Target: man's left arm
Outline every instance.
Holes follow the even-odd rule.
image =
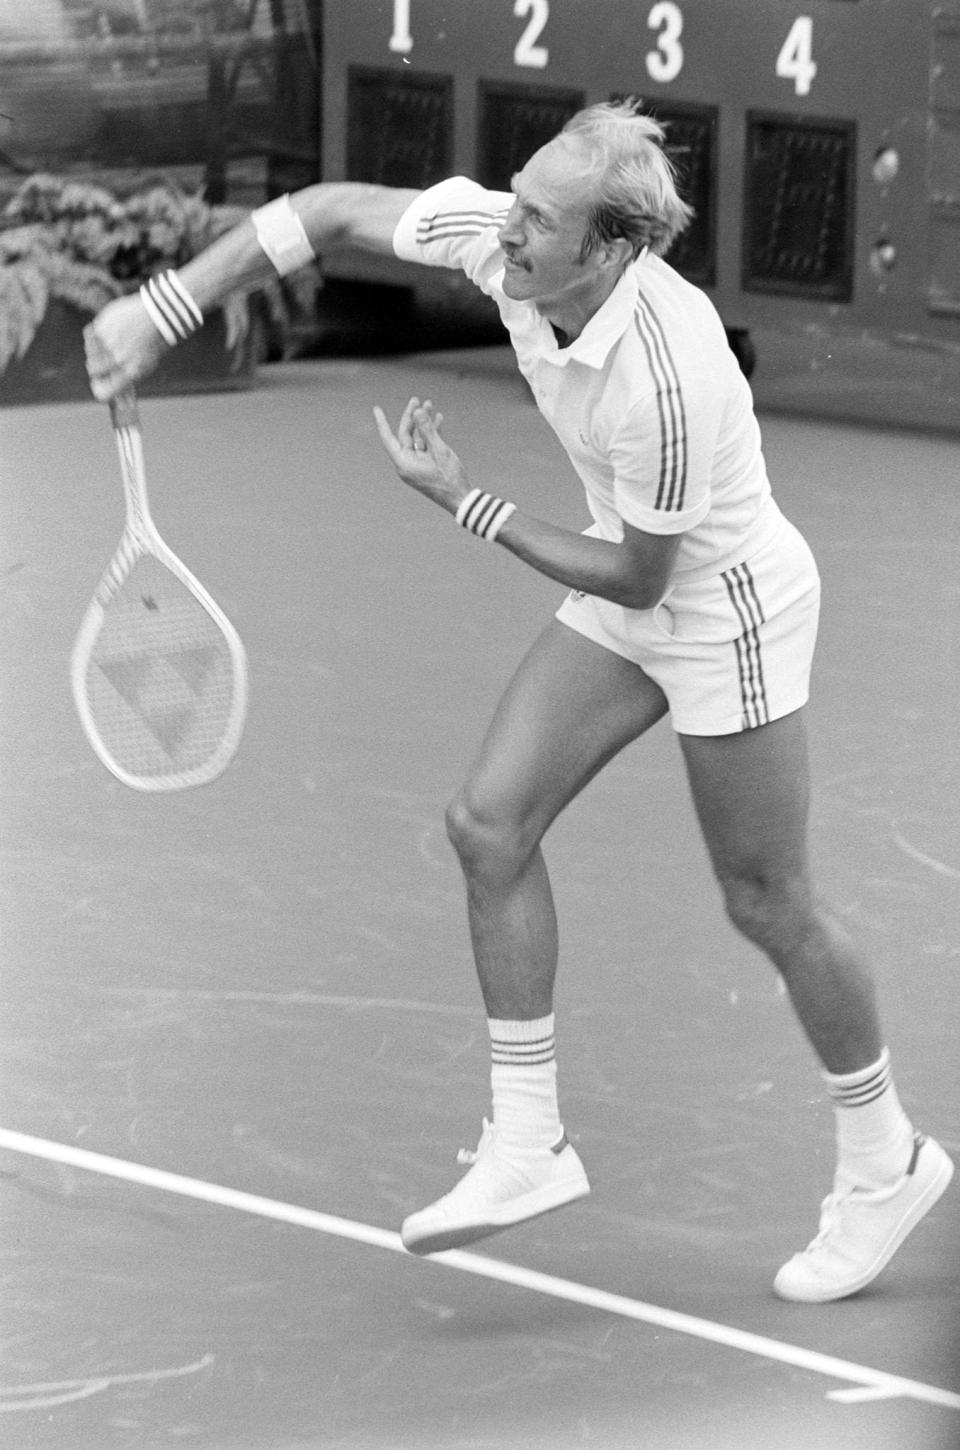
[[[562,529],[517,509],[508,518],[498,535],[498,542],[525,562],[547,576],[573,589],[604,598],[629,609],[646,610],[654,608],[666,594],[682,535],[653,535],[624,524],[624,538],[618,543]]]
[[[432,405],[413,398],[406,406],[395,436],[380,408],[374,410],[381,441],[402,480],[455,515],[457,521],[481,537],[497,542],[542,574],[570,588],[608,599],[627,608],[642,610],[654,608],[666,592],[682,534],[652,534],[626,524],[621,542],[604,540],[563,529],[531,515],[478,488],[471,488],[461,461],[439,434],[440,415],[434,413]]]

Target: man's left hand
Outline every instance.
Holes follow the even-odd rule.
[[[469,491],[463,466],[455,452],[443,441],[439,430],[443,419],[429,400],[422,402],[414,396],[406,405],[394,435],[381,408],[375,407],[373,411],[381,441],[401,480],[453,513]]]

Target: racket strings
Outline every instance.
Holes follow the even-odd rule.
[[[137,562],[110,599],[86,667],[86,689],[91,717],[106,751],[126,773],[148,779],[200,768],[219,750],[230,727],[238,687],[234,658],[220,627],[194,595],[161,561],[146,555]]]

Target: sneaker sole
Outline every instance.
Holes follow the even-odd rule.
[[[491,1210],[482,1221],[430,1225],[429,1220],[421,1226],[409,1219],[401,1226],[401,1239],[408,1252],[423,1256],[461,1247],[491,1236],[503,1230],[562,1207],[589,1194],[590,1188],[585,1176],[549,1185]],[[412,1219],[420,1219],[422,1214],[415,1214]]]
[[[779,1284],[780,1275],[774,1283],[774,1288],[779,1297],[795,1302],[816,1303],[831,1302],[857,1293],[869,1285],[882,1271],[909,1234],[941,1197],[950,1183],[954,1173],[954,1164],[948,1155],[937,1144],[941,1157],[937,1172],[925,1189],[894,1229],[869,1268],[854,1280],[832,1289],[811,1285],[808,1289],[802,1288],[794,1290]]]

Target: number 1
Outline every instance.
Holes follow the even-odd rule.
[[[413,47],[413,42],[410,30],[410,0],[394,0],[393,9],[393,31],[389,43],[389,49],[394,53],[407,54]]]

